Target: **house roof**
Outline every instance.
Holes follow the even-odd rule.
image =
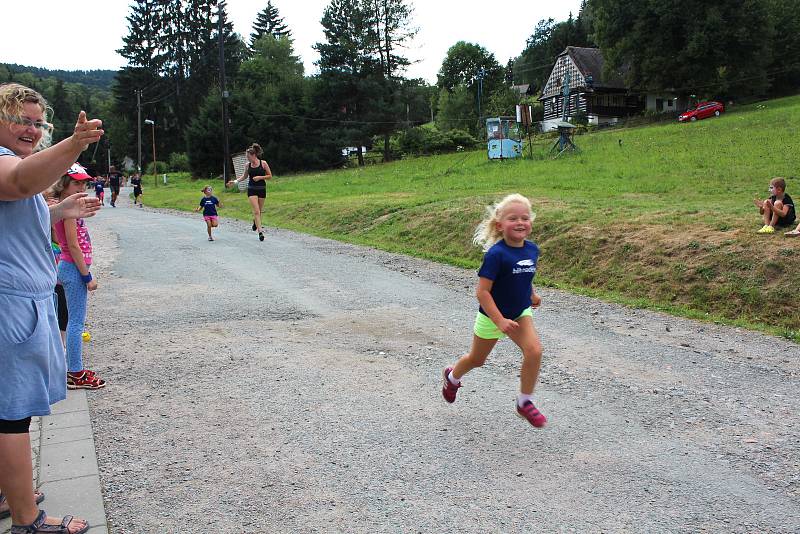
[[[590,73],[594,80],[593,86],[596,88],[619,89],[625,89],[626,87],[622,72],[617,72],[610,75],[604,75],[604,60],[601,49],[597,48],[589,48],[568,46],[559,56],[567,54],[572,59],[576,66],[585,78]]]
[[[530,86],[530,84],[520,84],[518,85],[513,85],[512,84],[511,89],[516,91],[521,95],[529,94],[528,93]]]

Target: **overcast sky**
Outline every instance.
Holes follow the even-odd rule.
[[[119,69],[126,63],[116,52],[128,30],[126,17],[129,12],[129,0],[41,0],[29,6],[23,2],[3,0],[3,14],[5,23],[0,35],[0,62],[66,70]],[[507,0],[503,2],[471,0],[415,0],[413,22],[419,31],[406,56],[417,62],[406,73],[411,77],[421,77],[432,83],[449,47],[461,40],[479,44],[494,54],[498,62],[503,65],[522,51],[537,22],[541,19],[551,17],[557,21],[565,20],[571,11],[576,16],[581,0]],[[318,58],[311,45],[324,39],[320,23],[322,11],[330,0],[272,0],[292,32],[295,51],[303,60],[308,75],[317,72],[313,62]],[[248,39],[256,16],[266,6],[267,0],[228,0],[228,11],[237,32]]]

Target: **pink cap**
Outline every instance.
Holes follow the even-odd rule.
[[[91,177],[81,165],[75,163],[67,170],[65,174],[70,176],[71,179],[79,181],[84,180],[88,180],[92,179]]]

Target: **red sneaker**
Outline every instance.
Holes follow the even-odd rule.
[[[448,376],[453,369],[452,367],[448,367],[444,369],[443,375],[444,383],[442,389],[442,394],[445,400],[449,403],[455,402],[458,389],[461,387],[461,384],[455,385],[449,380]]]
[[[85,389],[94,390],[103,388],[106,384],[106,382],[98,377],[93,371],[85,370],[77,372],[67,372],[67,389]]]
[[[517,413],[520,417],[525,419],[533,426],[539,428],[544,427],[547,421],[546,417],[537,409],[531,401],[525,402],[521,408],[515,400],[515,402]]]

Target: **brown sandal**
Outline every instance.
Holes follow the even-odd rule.
[[[47,516],[44,510],[41,510],[35,521],[29,525],[11,525],[10,534],[78,534],[82,534],[88,531],[90,527],[88,522],[85,522],[85,527],[73,533],[70,532],[68,527],[74,518],[70,515],[64,516],[60,525],[52,525],[45,523]]]
[[[10,509],[7,504],[6,497],[0,492],[0,505],[1,507],[4,503],[8,509],[0,510],[0,519],[8,518],[11,514]],[[34,497],[36,504],[40,503],[46,498],[43,492],[36,490],[34,492]]]

